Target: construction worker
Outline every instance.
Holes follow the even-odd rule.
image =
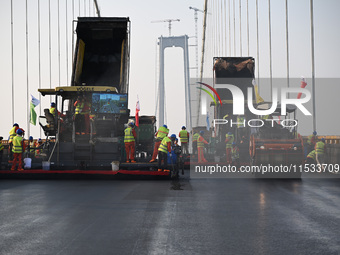
[[[165,136],[162,140],[159,146],[158,151],[158,171],[168,170],[167,167],[167,157],[168,151],[170,154],[170,158],[171,156],[171,139],[167,136]],[[163,165],[162,163],[163,160]]]
[[[158,149],[164,137],[168,137],[167,136],[169,132],[169,128],[168,130],[167,125],[163,125],[163,126],[159,128],[155,135],[156,139],[154,147],[154,151],[151,159],[150,162],[155,162],[158,154]]]
[[[53,116],[55,119],[56,113],[57,112],[59,116],[64,117],[65,117],[65,115],[60,113],[61,112],[57,111],[55,107],[56,107],[56,105],[53,101],[50,106],[51,106],[49,110],[49,111]]]
[[[90,114],[91,104],[87,98],[87,97],[84,96],[84,104],[83,109],[81,113],[84,117],[85,133],[88,134],[90,133]]]
[[[2,168],[2,159],[3,155],[4,145],[2,143],[3,138],[4,137],[0,136],[0,171]]]
[[[306,163],[309,164],[315,164],[316,160],[316,151],[314,150],[307,155]]]
[[[323,165],[324,161],[325,147],[325,139],[323,138],[322,137],[321,141],[317,142],[315,146],[316,156],[316,158],[317,164],[321,165],[323,169],[322,163]]]
[[[35,144],[32,136],[30,136],[28,140],[28,145],[26,149],[26,152],[29,157],[31,157],[31,155],[33,155],[35,151]]]
[[[12,147],[13,155],[13,161],[11,169],[13,171],[15,170],[17,162],[18,162],[18,171],[23,171],[22,164],[22,153],[25,149],[24,138],[23,140],[22,134],[23,136],[23,131],[20,129],[17,130],[17,134],[13,139],[13,149]]]
[[[227,162],[228,164],[232,164],[232,158],[231,151],[233,147],[232,144],[234,141],[234,135],[230,132],[229,131],[226,135],[226,141],[225,139],[226,145],[226,152]]]
[[[316,143],[317,138],[316,135],[317,137],[317,132],[315,131],[314,130],[313,134],[309,135],[307,138],[307,146],[305,146],[305,157],[313,150],[314,150]]]
[[[190,132],[186,131],[186,127],[184,126],[182,126],[182,130],[179,132],[180,142],[181,142],[182,154],[186,154],[185,155],[189,154],[188,148],[189,138],[189,133]]]
[[[233,166],[234,164],[237,168],[237,170],[240,166],[240,158],[239,149],[237,145],[236,146],[236,142],[233,142],[232,144],[232,148],[231,152],[232,156],[232,160]]]
[[[43,148],[39,148],[42,146],[42,139],[40,138],[36,141],[35,146],[35,158],[39,158],[41,153],[41,149]]]
[[[76,134],[81,134],[84,129],[85,121],[85,117],[82,113],[84,106],[85,103],[84,102],[83,98],[80,96],[78,96],[77,100],[74,104],[75,110],[75,124]]]
[[[16,136],[16,132],[19,128],[19,125],[16,123],[14,123],[12,128],[9,133],[10,134],[8,143],[9,145],[9,161],[12,161],[13,159],[13,154],[12,150],[13,146],[12,142],[14,137]]]
[[[200,135],[198,135],[200,134],[195,132],[193,135],[193,139],[192,143],[193,149],[193,154],[196,154],[197,152],[197,141]]]
[[[238,140],[237,140],[238,142],[241,141],[242,137],[245,136],[245,130],[246,132],[245,124],[245,120],[244,116],[240,115],[238,115],[237,118],[237,136]]]
[[[197,140],[197,144],[198,158],[198,163],[203,163],[207,162],[207,161],[204,156],[204,144],[208,144],[208,142],[203,138],[204,132],[205,131],[200,131],[199,136]]]
[[[129,163],[131,160],[131,163],[136,163],[135,158],[135,145],[136,133],[134,129],[134,123],[130,122],[128,125],[128,126],[124,131],[125,135],[124,137],[124,141],[126,153],[126,159],[127,157],[126,163]]]

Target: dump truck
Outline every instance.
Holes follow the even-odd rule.
[[[281,116],[281,107],[279,104],[274,112],[267,116],[255,115],[250,111],[246,99],[244,102],[244,115],[233,115],[234,101],[233,95],[229,89],[217,86],[220,84],[229,84],[234,85],[242,91],[243,95],[247,95],[249,89],[252,94],[252,103],[254,107],[259,110],[271,109],[271,102],[258,101],[259,97],[254,82],[255,59],[251,57],[215,57],[214,62],[215,86],[217,92],[221,99],[222,104],[211,104],[215,106],[214,114],[214,118],[220,120],[220,123],[226,123],[215,126],[214,134],[216,141],[216,151],[221,158],[225,157],[226,146],[225,139],[228,132],[234,134],[235,140],[240,152],[240,159],[241,163],[256,166],[272,165],[273,166],[289,166],[291,170],[295,168],[297,170],[297,166],[303,164],[304,160],[302,139],[299,135],[295,124],[296,118],[295,112],[297,108],[293,105],[287,105],[287,116]],[[255,172],[255,177],[277,177],[300,178],[302,174],[298,171],[288,173],[270,173],[265,175],[261,172]],[[286,125],[281,125],[282,121],[287,121]],[[252,125],[247,124],[249,120],[252,120]],[[240,120],[244,121],[245,125],[241,124]],[[289,122],[295,122],[289,126]],[[231,122],[236,124],[229,125]]]

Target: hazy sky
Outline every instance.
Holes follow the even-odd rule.
[[[102,17],[131,17],[131,50],[129,107],[133,116],[138,94],[141,107],[140,115],[154,115],[156,95],[156,42],[159,35],[168,36],[168,23],[151,23],[153,20],[178,19],[182,21],[173,23],[172,34],[194,36],[194,12],[188,8],[192,6],[203,9],[204,0],[179,0],[165,1],[161,0],[141,1],[134,0],[126,1],[98,0]],[[337,110],[340,106],[339,99],[340,90],[338,65],[340,40],[339,33],[340,19],[337,12],[340,8],[340,0],[314,0],[315,22],[315,52],[316,64],[315,69],[317,78],[333,78],[326,81],[317,80],[316,95],[318,134],[340,135],[339,120],[332,116],[337,116]],[[93,6],[89,0],[60,0],[60,43],[58,48],[58,0],[51,0],[51,34],[52,70],[51,81],[52,87],[69,84],[71,75],[72,33],[72,18],[78,16],[80,2],[80,16],[84,16],[84,1],[86,14],[93,16]],[[308,87],[311,91],[311,60],[310,37],[309,0],[289,1],[290,57],[290,76],[297,78],[304,75],[307,79]],[[15,120],[27,131],[26,108],[27,79],[26,72],[25,0],[15,0],[14,5],[14,58]],[[184,111],[184,95],[183,58],[181,49],[173,48],[166,50],[165,72],[167,115],[167,123],[170,128],[170,133],[177,133],[185,122]],[[2,0],[0,4],[1,12],[0,18],[2,35],[0,51],[0,66],[2,81],[1,90],[2,100],[0,113],[3,119],[0,128],[0,134],[6,138],[12,125],[11,94],[12,83],[11,68],[10,0]],[[273,76],[277,78],[286,77],[285,18],[285,0],[271,0],[273,63]],[[225,1],[217,0],[210,2],[209,6],[206,59],[206,70],[212,70],[212,56],[240,56],[238,12],[239,0],[235,0],[236,6],[236,52],[229,52],[228,45],[223,42],[218,44],[217,31],[211,28],[212,20],[215,24],[223,22],[219,6],[224,6]],[[28,81],[29,93],[38,98],[39,77],[38,28],[37,0],[30,0],[28,7],[28,36],[29,40]],[[40,0],[41,42],[41,88],[50,87],[49,57],[48,1]],[[260,77],[269,77],[268,28],[268,0],[259,0],[260,31]],[[250,36],[249,55],[256,58],[256,39],[255,0],[249,0]],[[246,0],[241,0],[242,8],[242,42],[243,56],[247,56],[246,11]],[[312,118],[301,118],[301,134],[312,133]],[[201,50],[202,14],[199,12],[199,53]],[[31,125],[31,133],[35,138],[40,136],[40,127]],[[269,87],[261,87],[261,95],[269,101]],[[194,46],[190,48],[190,65],[195,66]],[[50,98],[44,97],[42,101],[42,109],[49,107]],[[59,51],[60,47],[60,82],[59,79]],[[72,14],[72,2],[75,7],[73,16]],[[194,44],[195,40],[191,37],[190,44]],[[66,2],[68,11],[65,16]],[[300,86],[297,81],[293,86]],[[66,38],[66,23],[68,33]],[[307,107],[312,110],[310,103]],[[230,37],[228,32],[224,36]]]

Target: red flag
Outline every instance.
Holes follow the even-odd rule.
[[[304,88],[308,85],[307,84],[304,77],[301,77],[301,86],[299,87]],[[302,95],[302,93],[299,93],[297,97],[297,99],[300,99]]]
[[[137,97],[136,109],[135,118],[135,124],[138,128],[139,126],[139,113],[140,109],[139,98]]]

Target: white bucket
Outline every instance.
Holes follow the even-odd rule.
[[[111,163],[112,167],[112,171],[118,171],[119,169],[119,161],[114,161]]]
[[[24,158],[24,168],[27,169],[31,169],[31,167],[32,159],[30,158]]]
[[[42,161],[42,169],[45,170],[50,170],[50,162],[48,161]]]

